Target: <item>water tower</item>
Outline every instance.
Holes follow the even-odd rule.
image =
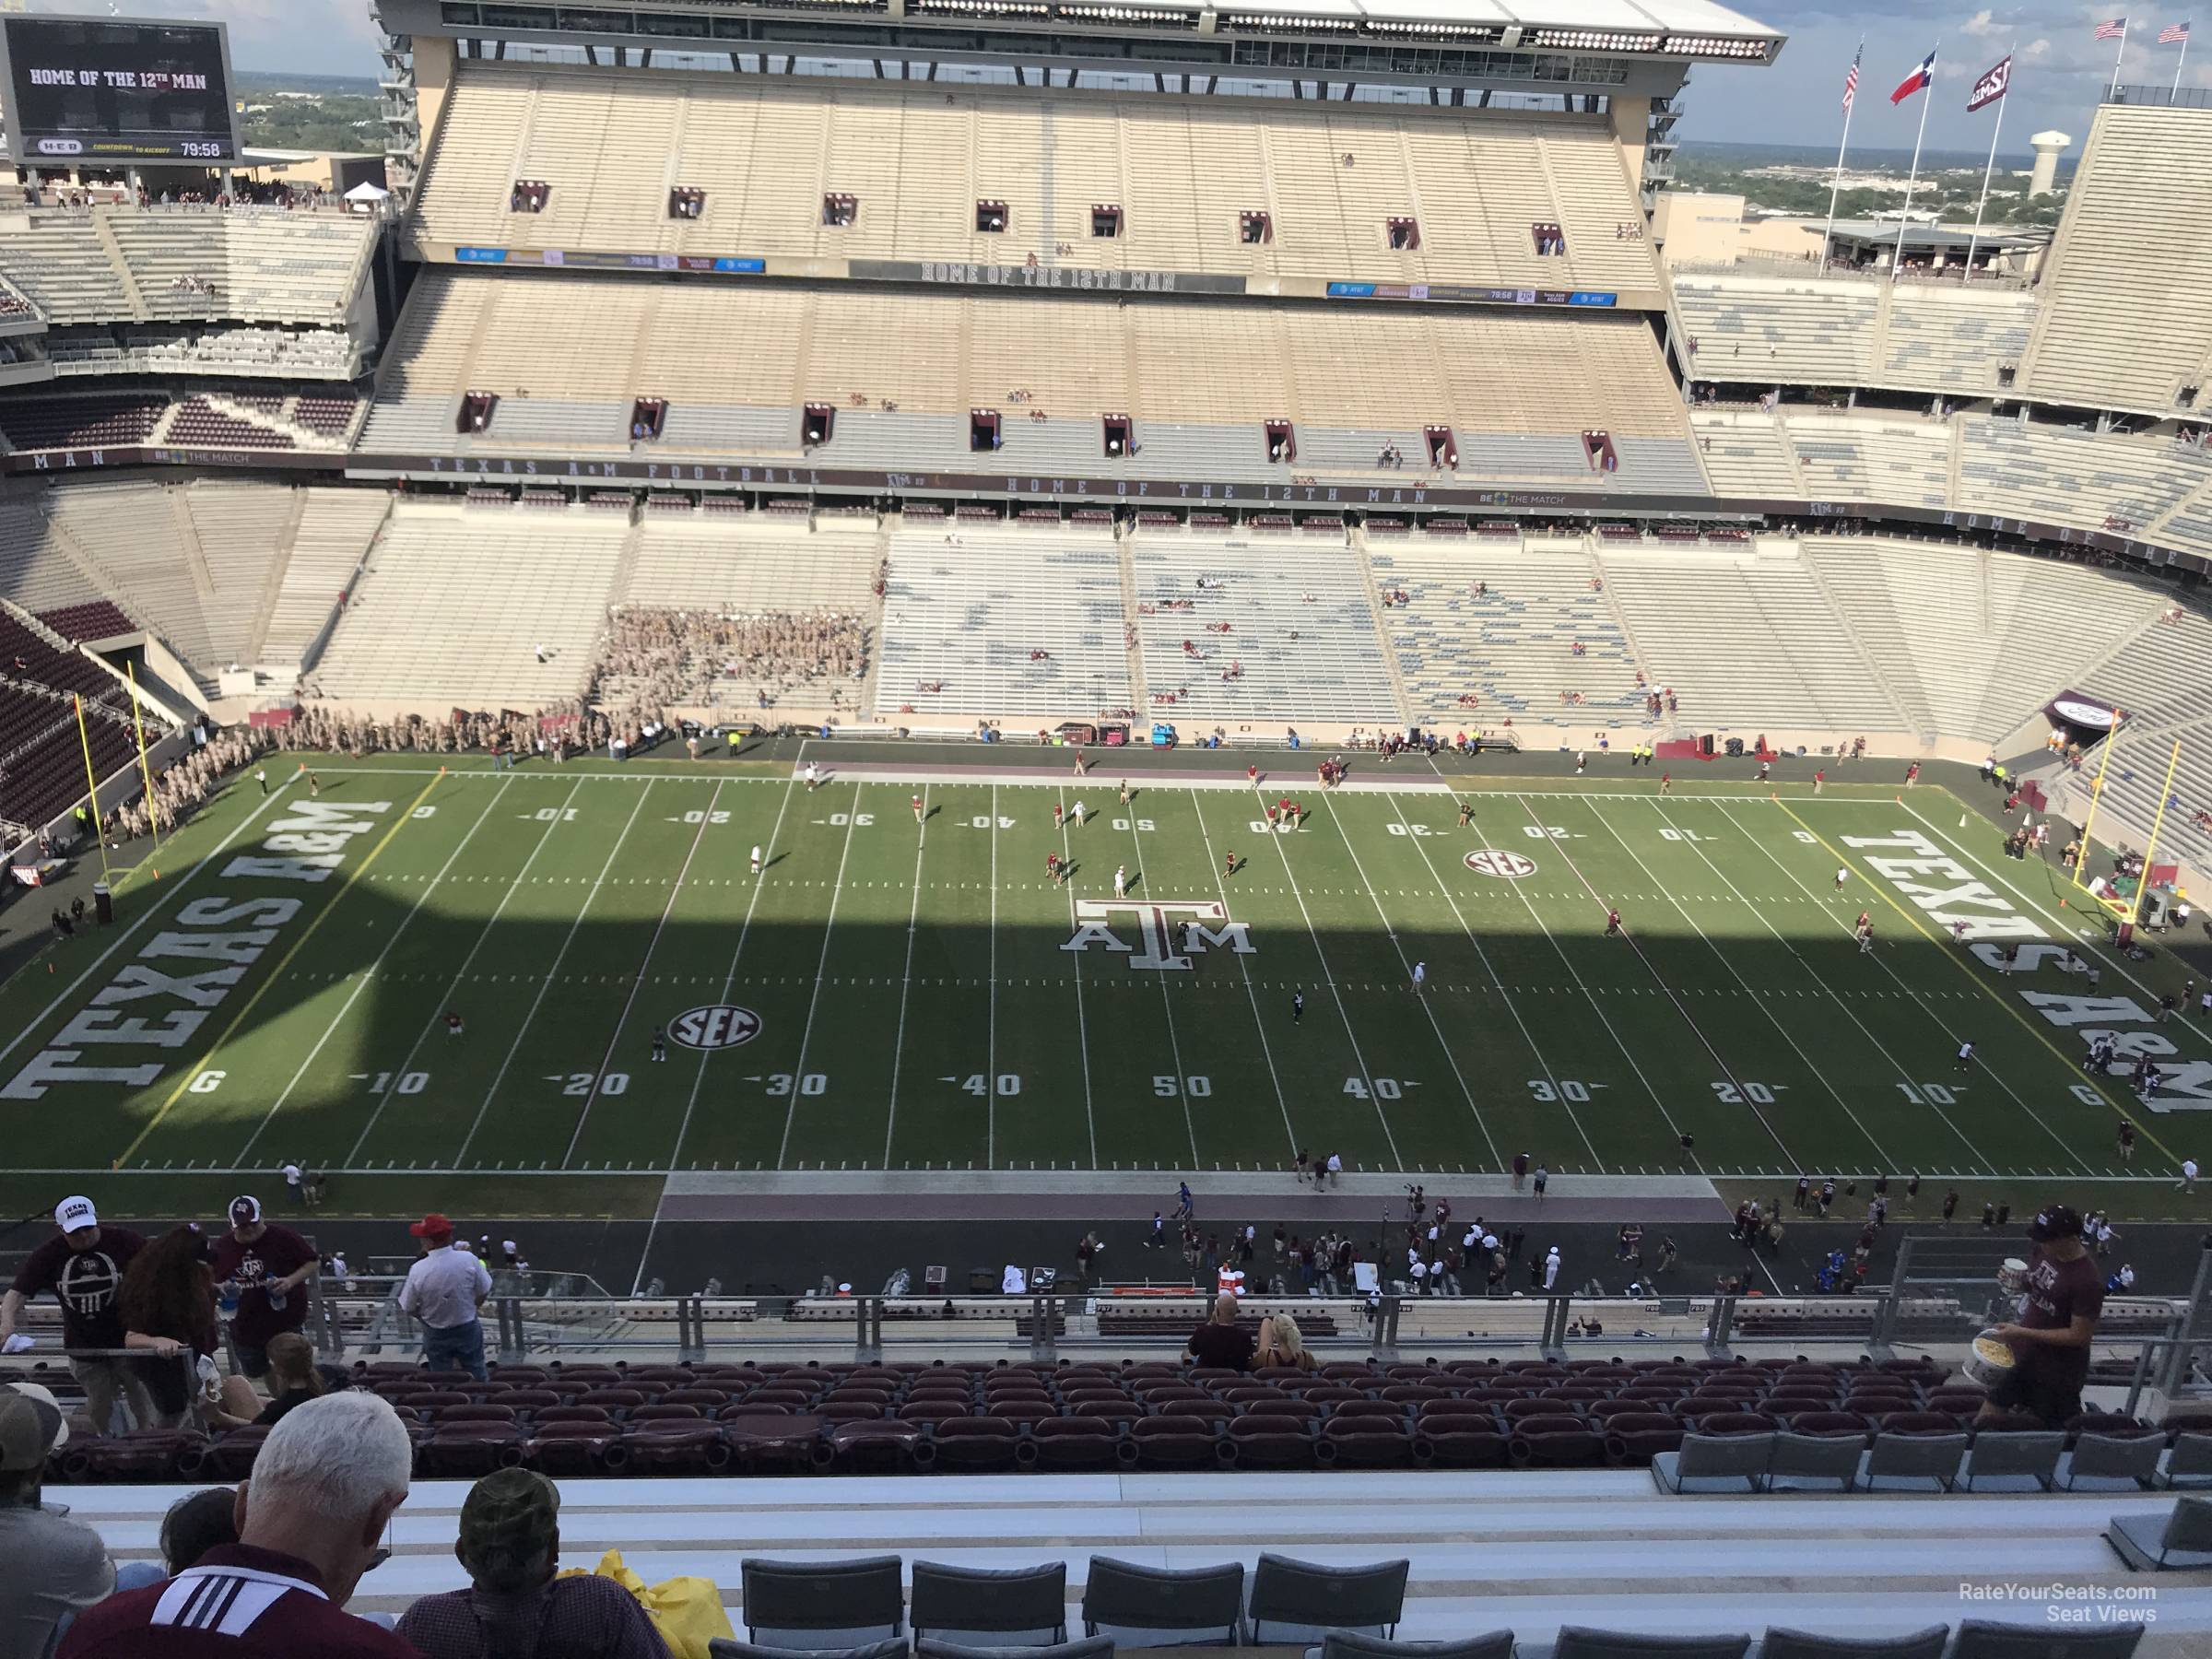
[[[2054,188],[2056,168],[2060,153],[2073,142],[2069,135],[2056,131],[2044,131],[2032,135],[2030,143],[2035,154],[2028,193],[2030,199],[2052,194]]]

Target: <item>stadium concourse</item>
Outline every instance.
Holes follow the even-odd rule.
[[[315,1351],[400,1415],[418,1485],[352,1605],[386,1615],[454,1587],[465,1481],[521,1464],[562,1482],[562,1564],[705,1578],[738,1629],[806,1648],[933,1630],[928,1563],[1048,1570],[1027,1634],[1159,1632],[1300,1643],[1265,1614],[1288,1555],[1334,1569],[1400,1559],[1361,1629],[1576,1651],[1565,1627],[1886,1636],[1994,1618],[2017,1642],[1961,1629],[1955,1658],[2212,1652],[2201,1348],[2212,965],[2188,891],[2212,878],[2212,465],[2206,448],[2212,112],[2112,88],[2038,273],[1678,267],[1653,234],[1691,70],[1755,74],[1783,37],[1709,0],[1465,7],[703,4],[556,7],[382,0],[384,186],[337,195],[242,182],[229,87],[208,87],[193,141],[12,95],[0,210],[0,812],[14,873],[0,917],[0,1193],[29,1249],[69,1194],[162,1233],[258,1193],[331,1258],[298,1305]],[[268,1430],[189,1405],[165,1428],[112,1416],[58,1301],[37,1294],[0,1371],[54,1389],[76,1432],[40,1466],[112,1559],[150,1567],[179,1490],[253,1474]],[[1962,1366],[2012,1290],[2022,1226],[2057,1202],[2088,1217],[2088,1279],[2109,1281],[2079,1400],[1989,1421]],[[450,1214],[492,1262],[483,1369],[429,1370],[397,1286],[429,1216]],[[1278,1364],[1218,1370],[1181,1353],[1238,1265]],[[0,17],[14,63],[58,27],[113,51],[229,50],[204,27]],[[894,1551],[834,1587],[841,1634],[779,1623],[772,1566]],[[239,1406],[251,1336],[232,1324],[206,1358]],[[1135,1586],[1105,1559],[1250,1576]]]

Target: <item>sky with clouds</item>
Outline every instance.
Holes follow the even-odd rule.
[[[2092,38],[2097,21],[2124,14],[2132,17],[2122,81],[2168,85],[2175,73],[2177,48],[2154,44],[2164,26],[2189,18],[2193,1],[2112,0],[2102,11],[2063,0],[2031,0],[1996,10],[1898,0],[1734,0],[1738,8],[1790,35],[1780,63],[1764,68],[1700,67],[1688,90],[1679,134],[1684,139],[1833,145],[1840,135],[1841,83],[1862,33],[1866,42],[1860,100],[1853,129],[1853,148],[1911,148],[1920,113],[1917,99],[1893,109],[1887,96],[1931,48],[1940,49],[1926,138],[1930,148],[1986,151],[1994,109],[1970,116],[1963,107],[1975,80],[2010,50],[2017,60],[2003,137],[2006,155],[2025,157],[2028,135],[2052,126],[2074,135],[2077,157],[2091,113],[2112,72],[2113,44]],[[129,0],[124,14],[220,18],[231,24],[233,61],[241,68],[374,76],[380,68],[368,0]],[[2183,84],[2212,88],[2212,0],[2208,0],[2206,36],[2192,46]],[[36,6],[36,10],[98,10],[93,5]]]

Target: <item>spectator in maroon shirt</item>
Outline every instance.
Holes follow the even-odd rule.
[[[1985,1422],[2012,1411],[2025,1411],[2056,1430],[2081,1411],[2081,1389],[2088,1371],[2091,1347],[2104,1300],[2103,1282],[2083,1241],[2083,1224],[2077,1210],[2054,1204],[2039,1211],[2026,1232],[2034,1244],[2020,1322],[1997,1326],[1993,1335],[2012,1348],[2016,1359],[2011,1374],[1992,1386],[1979,1418]]]
[[[229,1326],[242,1374],[257,1381],[268,1372],[267,1345],[275,1335],[302,1329],[307,1312],[306,1282],[314,1276],[320,1264],[317,1253],[301,1235],[288,1228],[265,1222],[257,1198],[241,1194],[229,1205],[230,1230],[212,1242],[212,1268],[217,1283],[238,1285],[238,1303]]]
[[[558,1659],[587,1654],[595,1659],[668,1659],[666,1646],[641,1605],[615,1581],[592,1575],[555,1578],[559,1549],[558,1489],[544,1475],[518,1467],[497,1471],[477,1481],[464,1503],[454,1553],[473,1581],[471,1589],[419,1597],[401,1618],[397,1633],[429,1659]]]
[[[24,1304],[44,1292],[53,1293],[63,1311],[63,1348],[70,1356],[72,1371],[86,1394],[88,1412],[96,1432],[109,1432],[119,1394],[125,1398],[137,1428],[152,1428],[157,1421],[153,1402],[128,1359],[95,1350],[120,1350],[125,1345],[116,1302],[126,1269],[147,1241],[135,1231],[100,1223],[91,1199],[79,1195],[65,1198],[53,1212],[57,1233],[30,1253],[0,1302],[0,1348],[12,1348]]]
[[[158,1584],[112,1597],[77,1618],[61,1643],[56,1659],[418,1659],[418,1651],[389,1630],[342,1611],[363,1574],[380,1562],[386,1524],[406,1497],[413,1452],[405,1428],[389,1404],[370,1393],[349,1392],[324,1396],[295,1410],[270,1432],[236,1499],[241,1542],[210,1548],[194,1566]]]

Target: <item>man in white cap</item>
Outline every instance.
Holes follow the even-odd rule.
[[[266,1346],[276,1335],[302,1330],[307,1313],[306,1282],[316,1275],[320,1264],[316,1250],[294,1230],[265,1221],[258,1199],[242,1194],[229,1206],[230,1230],[212,1241],[211,1265],[217,1283],[236,1285],[239,1300],[229,1326],[242,1375],[257,1381],[267,1374]]]
[[[144,1237],[126,1229],[101,1226],[90,1198],[75,1194],[63,1200],[53,1212],[57,1233],[30,1253],[0,1302],[0,1351],[18,1351],[29,1339],[18,1339],[17,1327],[24,1305],[42,1293],[52,1292],[62,1304],[63,1347],[87,1398],[87,1414],[98,1432],[110,1430],[120,1394],[138,1426],[153,1427],[160,1420],[142,1379],[120,1355],[124,1335],[116,1300],[126,1267],[147,1245]]]
[[[52,1394],[37,1383],[20,1383],[0,1390],[0,1557],[8,1566],[0,1575],[0,1653],[38,1655],[48,1653],[58,1623],[105,1599],[114,1589],[115,1572],[100,1536],[89,1527],[41,1508],[41,1479],[51,1455],[67,1442],[67,1425]]]

